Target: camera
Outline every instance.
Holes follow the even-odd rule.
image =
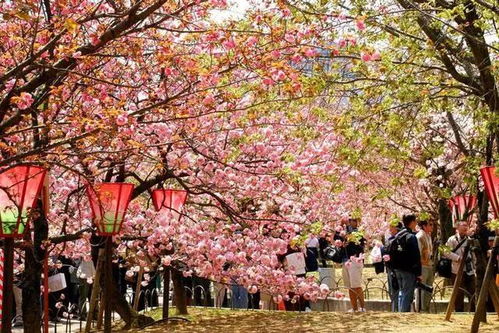
[[[433,293],[433,287],[429,285],[427,285],[421,282],[422,281],[417,281],[416,284],[416,288],[422,289],[423,290],[429,293]]]

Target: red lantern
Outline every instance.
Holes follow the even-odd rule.
[[[25,165],[20,165],[0,172],[0,237],[7,237],[18,238],[22,237],[26,229],[31,209],[34,207],[36,201],[39,197],[46,176],[47,170],[39,166]]]
[[[488,199],[491,204],[494,214],[495,218],[499,218],[499,178],[496,174],[496,168],[491,166],[487,167],[480,168],[480,172],[484,183],[485,189]]]
[[[472,213],[477,205],[477,200],[476,196],[470,195],[461,195],[453,197],[449,201],[449,207],[452,213],[452,219],[454,224],[460,221],[466,221],[470,223],[472,219]]]
[[[92,186],[87,186],[87,191],[93,215],[94,222],[97,227],[97,234],[104,236],[112,236],[120,232],[121,228],[132,194],[135,185],[128,183],[102,183]]]
[[[173,214],[177,214],[180,217],[179,213],[187,198],[187,191],[183,190],[165,189],[157,189],[152,192],[152,197],[154,206],[157,211],[161,210],[163,208],[171,209],[173,212]]]

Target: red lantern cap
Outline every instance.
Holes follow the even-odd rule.
[[[36,200],[39,196],[46,176],[47,170],[39,166],[25,165],[19,165],[0,172],[0,237],[22,237],[25,231],[29,216],[29,211],[34,207]]]
[[[473,216],[472,213],[477,205],[477,200],[476,196],[472,195],[462,195],[453,197],[449,201],[449,207],[452,213],[452,220],[455,225],[458,221],[467,221],[469,224],[471,221]]]
[[[180,217],[179,213],[187,198],[188,193],[184,190],[166,189],[157,189],[152,192],[152,197],[155,208],[158,211],[164,208],[170,209]]]
[[[484,183],[485,189],[488,199],[492,206],[495,218],[499,218],[499,178],[496,174],[496,168],[492,166],[480,168],[480,172]]]
[[[92,211],[94,222],[97,227],[97,234],[104,236],[113,236],[120,232],[131,197],[135,185],[128,183],[102,183],[92,186],[87,186],[87,193]]]

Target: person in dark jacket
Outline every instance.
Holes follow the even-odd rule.
[[[320,262],[322,265],[322,267],[327,267],[326,257],[325,256],[325,252],[324,254],[325,249],[331,245],[329,240],[328,237],[320,237],[319,240],[319,256]],[[331,238],[330,235],[329,238]]]
[[[397,239],[401,239],[400,243],[403,247],[402,252],[404,258],[393,267],[399,288],[398,303],[398,312],[410,312],[412,303],[414,298],[414,292],[417,280],[421,280],[422,269],[421,262],[420,253],[416,236],[414,232],[417,224],[416,215],[403,215],[403,222],[404,228],[394,237]]]
[[[396,280],[395,274],[388,261],[385,265],[386,269],[388,286],[391,303],[391,308],[392,312],[398,312],[398,299],[399,289],[398,284]],[[402,222],[396,222],[389,225],[389,236],[386,240],[385,245],[388,245],[403,228]],[[389,254],[385,252],[386,247],[384,246],[381,251],[383,256]]]

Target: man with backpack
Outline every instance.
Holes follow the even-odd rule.
[[[398,303],[398,312],[410,312],[417,280],[421,280],[421,273],[422,271],[420,253],[417,239],[414,232],[416,225],[416,215],[403,215],[403,221],[404,229],[397,233],[392,241],[388,245],[387,251],[390,257],[390,266],[394,271],[399,288]]]

